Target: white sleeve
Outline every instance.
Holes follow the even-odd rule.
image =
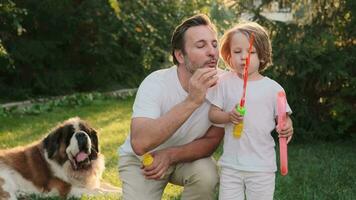
[[[224,110],[224,105],[223,82],[219,80],[217,84],[213,87],[209,89],[206,97],[207,99],[211,104],[216,106]]]
[[[293,113],[289,105],[288,101],[287,99],[286,106],[286,112],[290,115]]]
[[[286,93],[283,87],[281,87],[281,91],[283,91],[286,95],[286,111],[290,116],[292,113],[292,111],[290,107],[288,102],[288,98]]]
[[[288,99],[287,94],[286,94],[284,89],[279,85],[278,84],[279,88],[278,86],[277,91],[274,98],[275,100],[275,105],[274,110],[275,110],[274,114],[275,112],[275,116],[276,118],[278,114],[277,109],[277,103],[278,99],[277,101],[278,92],[283,91],[286,95],[286,111],[290,116],[292,113],[292,111],[288,103]]]
[[[151,74],[143,81],[139,87],[134,103],[133,107],[133,111],[132,118],[141,117],[145,117],[155,119],[159,117],[160,117],[161,111],[161,101],[162,103],[161,94],[163,89],[159,81]]]
[[[221,99],[220,103],[221,102],[223,102],[222,92],[218,90],[221,90],[221,84],[219,84],[219,82],[216,85],[211,88],[209,88],[207,93],[206,98],[211,104],[216,106],[222,109],[222,105],[220,106],[216,104],[219,104],[219,99]],[[213,126],[220,127],[220,128],[224,128],[224,124],[217,124],[213,123]]]

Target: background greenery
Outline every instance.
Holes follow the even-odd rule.
[[[289,175],[283,178],[277,173],[276,192],[276,199],[353,199],[356,195],[356,150],[355,146],[356,112],[355,105],[356,81],[355,77],[356,49],[356,1],[352,0],[283,0],[283,4],[289,4],[296,19],[295,23],[285,23],[269,20],[261,15],[261,8],[269,4],[273,0],[262,0],[262,5],[257,8],[252,6],[252,1],[248,0],[233,1],[229,0],[150,0],[127,1],[123,0],[40,0],[0,0],[0,103],[42,97],[73,94],[64,98],[19,109],[0,109],[0,149],[23,145],[44,137],[48,131],[58,123],[70,117],[79,116],[88,121],[101,132],[101,149],[106,157],[106,170],[104,174],[104,180],[121,187],[117,171],[117,147],[122,144],[128,133],[133,99],[119,100],[106,98],[97,92],[130,87],[137,87],[144,77],[152,71],[172,65],[170,54],[170,36],[175,26],[185,18],[197,13],[206,13],[218,27],[219,35],[239,21],[241,13],[248,11],[255,14],[253,20],[268,28],[272,39],[274,65],[263,73],[279,82],[286,90],[289,103],[294,111],[293,118],[295,133],[293,143],[289,145]],[[178,199],[182,188],[170,185],[166,189],[164,199]],[[221,147],[213,154],[217,159],[221,154]],[[39,199],[38,197],[30,196],[23,199]],[[100,199],[118,199],[107,196]],[[221,61],[220,67],[225,68]]]
[[[227,0],[203,0],[181,1],[171,0],[155,1],[139,0],[135,1],[113,0],[88,0],[84,1],[63,0],[59,1],[49,0],[25,0],[1,0],[0,8],[0,103],[10,101],[47,96],[70,94],[77,92],[102,91],[131,87],[137,87],[140,82],[149,72],[171,66],[170,47],[170,36],[175,26],[183,19],[197,13],[207,13],[218,27],[220,35],[238,21],[242,12],[250,12],[256,14],[253,19],[269,29],[273,41],[274,65],[265,71],[265,74],[278,81],[286,90],[289,102],[294,111],[293,118],[295,129],[298,134],[294,137],[298,141],[313,139],[329,141],[354,137],[356,126],[355,98],[356,28],[355,22],[356,2],[352,0],[321,0],[309,2],[302,0],[283,0],[284,4],[289,4],[297,22],[288,24],[269,20],[260,14],[262,7],[268,5],[272,0],[263,0],[260,8],[253,7],[250,0],[231,1]]]

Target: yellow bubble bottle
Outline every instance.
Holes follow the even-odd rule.
[[[240,138],[242,134],[243,128],[243,122],[240,123],[235,125],[233,129],[233,136],[237,138]],[[240,104],[236,109],[236,111],[240,113],[240,115],[244,116],[246,112],[246,108],[245,107],[241,107]]]
[[[142,158],[142,163],[145,167],[150,166],[153,162],[153,156],[149,153],[147,153],[143,155]]]

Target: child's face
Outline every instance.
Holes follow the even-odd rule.
[[[231,66],[233,70],[237,72],[240,77],[242,77],[244,69],[244,67],[246,64],[246,60],[248,56],[249,46],[249,38],[240,32],[237,32],[232,36],[231,41],[230,47],[231,59]],[[254,46],[253,45],[251,52],[250,59],[250,63],[248,69],[249,78],[259,75],[259,71],[258,71],[260,63],[257,52]]]

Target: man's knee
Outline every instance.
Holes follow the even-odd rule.
[[[197,200],[203,199],[208,200],[215,199],[215,195],[217,190],[217,184],[219,179],[218,176],[216,162],[209,158],[201,159],[202,160],[195,161],[186,165],[184,174],[186,175],[184,178],[184,191],[182,195],[182,199]]]
[[[199,172],[197,177],[195,177],[197,184],[208,189],[211,189],[215,188],[219,180],[218,175],[216,170],[213,171],[210,171],[210,173],[207,171],[202,172],[204,171]]]
[[[154,200],[161,199],[162,193],[164,188],[168,181],[166,180],[158,180],[160,181],[146,179],[143,175],[140,167],[141,165],[140,161],[136,157],[130,156],[125,156],[120,159],[119,168],[119,174],[122,182],[123,192],[123,200],[143,200],[141,199],[149,200]]]
[[[187,180],[185,185],[188,184],[193,184],[202,189],[211,190],[215,188],[219,180],[217,169],[217,167],[214,161],[209,158],[205,158],[207,159],[202,159],[201,161],[194,163],[192,170],[194,170],[191,177]]]

